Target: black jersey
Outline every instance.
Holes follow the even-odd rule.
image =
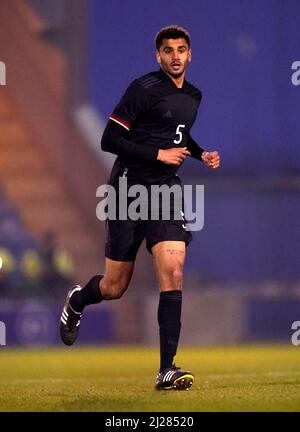
[[[178,88],[168,75],[160,69],[135,80],[131,83],[110,117],[110,124],[118,125],[118,130],[123,129],[122,140],[111,139],[109,145],[103,144],[102,148],[118,155],[111,173],[111,183],[121,176],[126,176],[130,182],[137,182],[145,184],[160,184],[176,174],[179,166],[165,164],[157,160],[158,149],[168,149],[176,147],[187,147],[194,158],[201,159],[201,154],[204,150],[193,141],[189,132],[196,119],[197,112],[202,96],[201,91],[184,79],[183,88]],[[104,143],[108,142],[106,135],[104,134]]]

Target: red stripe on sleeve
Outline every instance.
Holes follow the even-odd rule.
[[[130,125],[116,116],[115,115],[111,115],[109,118],[114,121],[126,128],[128,130],[130,130]]]

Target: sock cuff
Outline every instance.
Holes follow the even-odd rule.
[[[182,291],[180,290],[173,290],[169,291],[164,291],[160,293],[160,299],[180,300],[182,299]]]
[[[93,302],[97,303],[103,300],[99,287],[100,280],[102,279],[104,275],[97,275],[93,277],[92,278],[89,282],[90,286],[90,297]]]

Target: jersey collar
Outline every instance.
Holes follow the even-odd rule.
[[[167,73],[161,68],[159,69],[159,73],[162,79],[172,84],[176,89],[180,91],[184,89],[186,86],[186,81],[185,77],[184,80],[182,88],[177,87],[176,85]]]

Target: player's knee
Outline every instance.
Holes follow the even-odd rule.
[[[162,279],[162,290],[175,290],[179,289],[182,285],[183,276],[183,272],[181,268],[179,267],[173,269],[166,274]]]
[[[173,270],[171,276],[171,282],[174,288],[175,289],[176,289],[181,286],[183,277],[183,273],[181,268],[177,268]]]

